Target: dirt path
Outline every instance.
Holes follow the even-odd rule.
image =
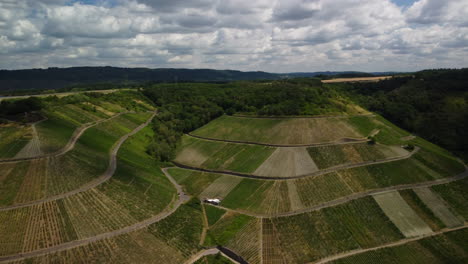
[[[304,147],[317,147],[337,145],[353,144],[364,143],[371,141],[367,138],[342,138],[336,141],[308,144],[275,144],[261,143],[249,141],[244,141],[228,140],[212,138],[205,137],[194,135],[189,133],[185,135],[195,138],[207,141],[212,141],[229,143],[249,145],[254,145],[274,147],[281,148]]]
[[[206,213],[205,206],[206,205],[202,204],[202,208],[203,218],[203,227],[202,232],[200,238],[199,245],[203,245],[203,244],[205,240],[208,228],[209,227]]]
[[[206,169],[197,167],[190,166],[176,162],[177,161],[172,161],[173,164],[180,168],[185,169],[212,173],[223,174],[241,177],[257,179],[268,180],[287,180],[318,176],[321,175],[326,174],[340,170],[353,168],[385,163],[406,159],[410,158],[420,150],[418,146],[413,151],[404,156],[388,158],[374,161],[368,161],[357,163],[351,164],[347,164],[336,166],[329,168],[320,170],[312,173],[287,177],[277,176],[262,176],[244,173],[230,171]]]
[[[442,229],[436,232],[429,234],[413,238],[405,239],[390,243],[371,248],[364,249],[354,250],[339,254],[327,257],[320,260],[316,262],[310,262],[316,264],[322,264],[344,258],[363,253],[376,250],[403,245],[408,243],[420,240],[426,238],[434,236],[453,231],[464,229],[468,227],[468,225],[464,225],[459,227]]]
[[[356,193],[343,197],[330,201],[326,202],[310,207],[302,209],[289,212],[274,214],[266,214],[254,213],[242,210],[234,209],[227,208],[222,206],[216,206],[225,210],[259,218],[284,217],[296,215],[335,206],[342,204],[361,198],[368,196],[386,192],[391,191],[397,191],[416,188],[427,187],[444,184],[464,179],[464,178],[468,177],[468,169],[462,173],[456,176],[432,181],[410,184],[398,185]]]
[[[101,123],[108,121],[117,117],[123,114],[132,113],[127,111],[128,112],[119,113],[109,118],[85,124],[81,126],[76,129],[67,143],[63,148],[53,153],[31,157],[17,158],[4,159],[0,159],[0,163],[4,163],[19,162],[28,160],[39,159],[48,157],[57,156],[63,155],[73,149],[76,143],[83,133],[88,129]],[[41,122],[43,121],[45,120],[41,120]]]
[[[238,264],[242,263],[225,254],[227,248],[223,248],[217,247],[219,248],[212,248],[204,249],[198,252],[194,255],[189,258],[188,260],[183,263],[186,264],[192,264],[199,260],[200,259],[205,256],[212,255],[220,254],[231,261],[233,263]],[[235,254],[238,258],[239,256],[232,251],[228,250],[230,253]],[[241,262],[243,263],[247,263],[245,260]]]
[[[199,260],[200,259],[205,256],[211,255],[215,255],[221,252],[216,248],[207,248],[209,249],[205,249],[198,252],[194,255],[190,257],[187,261],[184,262],[184,264],[192,264]]]
[[[146,227],[164,219],[173,213],[184,203],[188,201],[191,197],[184,193],[181,186],[167,173],[166,169],[161,169],[177,190],[177,199],[167,206],[164,211],[152,217],[121,229],[108,232],[84,239],[76,240],[50,247],[19,254],[0,257],[0,262],[8,262],[22,260],[28,258],[39,256],[80,246],[93,242],[105,239],[132,232]]]
[[[78,193],[84,192],[97,186],[111,178],[115,171],[117,166],[117,153],[123,143],[131,136],[135,134],[148,125],[157,113],[154,113],[147,121],[139,126],[129,133],[121,137],[114,145],[109,155],[110,157],[108,167],[106,171],[100,176],[84,185],[79,188],[72,191],[49,197],[39,200],[37,200],[25,203],[17,204],[0,208],[0,211],[6,211],[26,207],[46,202],[62,199]]]

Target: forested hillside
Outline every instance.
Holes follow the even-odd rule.
[[[362,108],[352,104],[333,89],[324,89],[319,79],[296,79],[292,80],[265,81],[261,82],[234,82],[223,84],[192,83],[178,84],[160,84],[147,86],[142,92],[159,107],[159,114],[155,119],[154,126],[156,139],[153,143],[150,151],[161,160],[170,160],[173,156],[173,151],[178,140],[182,134],[194,130],[225,113],[229,115],[240,113],[247,115],[280,116],[289,115],[319,115],[358,114],[365,112]]]
[[[391,79],[374,83],[357,83],[333,85],[354,99],[360,104],[372,111],[379,113],[396,124],[428,140],[438,144],[460,155],[468,161],[468,69],[448,70],[427,70],[416,73],[412,76]]]
[[[59,68],[37,69],[15,70],[0,70],[0,91],[4,94],[8,91],[17,94],[17,90],[27,89],[28,90],[61,89],[74,86],[92,86],[96,89],[103,88],[114,88],[118,84],[141,84],[147,82],[221,82],[240,80],[273,79],[280,79],[279,75],[259,71],[255,72],[246,72],[230,70],[190,69],[160,69],[138,68],[96,67],[74,67],[70,68]]]

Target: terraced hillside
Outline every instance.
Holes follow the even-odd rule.
[[[395,126],[379,116],[373,114],[266,118],[224,115],[194,131],[183,135],[177,145],[172,163],[157,160],[164,149],[171,147],[168,132],[171,126],[183,126],[184,122],[165,112],[161,112],[139,93],[127,91],[95,96],[87,95],[42,99],[44,106],[40,113],[43,118],[34,123],[10,123],[2,125],[0,132],[11,144],[1,144],[0,176],[0,263],[381,263],[467,263],[468,173],[464,164],[448,152]],[[206,199],[219,199],[220,203],[207,203]],[[166,120],[177,120],[168,126]]]

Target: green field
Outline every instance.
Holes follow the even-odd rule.
[[[339,140],[346,137],[351,138],[360,138],[368,136],[357,131],[347,118],[326,118],[310,119],[306,118],[280,119],[262,119],[227,116],[223,116],[216,119],[191,133],[199,136],[211,138],[230,140],[245,141],[275,144],[310,144],[334,141]]]
[[[370,264],[377,263],[388,264],[399,263],[416,264],[441,263],[468,263],[468,252],[465,250],[468,243],[468,229],[466,229],[454,231],[401,245],[367,252],[330,262],[334,264]]]
[[[184,136],[177,152],[176,161],[185,165],[210,169],[237,171],[237,172],[252,173],[273,153],[274,148],[263,146],[238,144],[218,142],[212,142],[198,139],[187,136]]]

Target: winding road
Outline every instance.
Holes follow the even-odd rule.
[[[221,170],[206,169],[187,165],[174,161],[171,162],[178,167],[184,169],[193,170],[203,172],[222,174],[241,177],[247,178],[267,180],[287,180],[304,178],[309,177],[313,177],[326,174],[340,170],[366,166],[385,163],[407,159],[411,157],[421,149],[419,147],[415,147],[413,151],[404,156],[388,158],[379,160],[362,162],[350,164],[345,164],[325,169],[319,170],[315,172],[307,174],[287,177],[277,176],[262,176],[245,173],[231,171]]]
[[[319,147],[323,146],[342,145],[350,144],[365,143],[371,141],[366,138],[342,138],[336,141],[326,142],[321,143],[303,144],[276,144],[262,143],[249,141],[245,141],[229,140],[204,137],[188,133],[187,136],[207,141],[212,141],[230,143],[236,144],[253,145],[265,146],[274,147]]]
[[[135,231],[157,222],[167,217],[176,211],[178,207],[190,199],[190,196],[184,193],[183,189],[172,177],[167,170],[170,168],[164,168],[162,170],[166,177],[169,179],[176,189],[178,194],[178,199],[167,207],[166,210],[148,219],[123,228],[84,239],[64,243],[56,246],[14,255],[0,257],[0,262],[10,262],[43,255],[54,252],[61,251],[80,246],[96,241],[113,237]],[[425,187],[442,184],[466,178],[468,175],[468,169],[465,172],[454,177],[436,180],[436,181],[406,185],[394,186],[348,196],[299,211],[296,211],[283,214],[279,214],[275,217],[287,216],[297,214],[318,210],[344,203],[366,196],[385,191],[415,188],[420,187]],[[255,214],[247,213],[239,210],[235,210],[219,206],[226,210],[249,215],[255,217],[266,217]],[[366,251],[366,249],[362,249],[354,253],[358,254]],[[350,252],[342,253],[343,257],[347,256]],[[403,242],[397,241],[392,244],[405,243]],[[411,239],[415,240],[420,239],[420,237]],[[449,230],[457,230],[455,228]],[[380,247],[386,247],[384,245]]]
[[[164,219],[174,213],[181,205],[189,200],[190,196],[184,193],[182,187],[173,179],[171,175],[167,173],[166,169],[162,169],[163,172],[176,189],[178,198],[174,201],[174,200],[160,213],[152,217],[124,228],[100,234],[95,236],[63,243],[58,245],[37,250],[8,256],[0,256],[0,262],[6,262],[22,260],[28,258],[35,257],[59,251],[61,251],[80,246],[100,240],[114,237],[120,235],[129,233],[146,227]]]
[[[331,207],[346,203],[354,200],[368,196],[391,191],[397,191],[411,189],[416,188],[429,187],[448,183],[464,179],[468,177],[468,168],[462,173],[455,176],[436,180],[411,184],[397,185],[376,189],[370,190],[363,192],[356,193],[333,200],[302,209],[283,213],[272,214],[268,214],[254,213],[238,209],[233,209],[221,206],[222,205],[211,205],[225,210],[250,216],[260,218],[267,218],[286,217],[305,213],[320,210],[329,207]]]
[[[111,117],[93,122],[88,123],[81,126],[76,129],[65,146],[59,150],[53,153],[36,156],[32,157],[16,158],[0,159],[0,163],[9,163],[20,162],[29,160],[40,159],[49,157],[58,156],[62,155],[72,150],[78,140],[85,131],[90,128],[104,122],[108,121],[117,117],[123,114],[132,113],[128,111],[126,112],[122,112],[115,115]],[[39,121],[41,122],[47,119]],[[38,122],[33,125],[38,123]]]
[[[139,230],[164,219],[176,211],[181,205],[189,200],[190,196],[184,193],[183,189],[172,177],[168,172],[168,168],[161,169],[165,175],[174,186],[177,192],[177,198],[173,199],[169,205],[160,213],[152,217],[145,220],[123,228],[83,239],[68,242],[46,248],[9,256],[0,256],[0,262],[5,262],[16,261],[82,246],[86,244]],[[426,182],[394,186],[357,193],[334,200],[299,210],[272,215],[268,215],[256,214],[240,210],[235,210],[219,206],[222,209],[260,218],[269,217],[284,217],[319,210],[325,208],[334,206],[367,196],[383,192],[416,188],[421,187],[428,187],[460,180],[468,177],[468,169],[465,172],[453,177]],[[41,203],[65,198],[78,193],[83,192],[95,187],[111,178],[115,171],[117,166],[117,153],[122,144],[131,136],[135,134],[148,125],[157,113],[154,113],[146,122],[133,130],[133,131],[119,139],[111,150],[109,164],[107,170],[97,179],[73,191],[36,201],[0,208],[0,211],[5,211],[13,209],[25,207]],[[420,148],[415,148],[415,150],[407,155],[400,157],[339,166],[319,171],[311,174],[285,178],[286,177],[265,177],[247,174],[232,172],[209,170],[198,168],[194,168],[180,164],[181,168],[200,171],[218,173],[250,178],[266,180],[287,180],[320,175],[339,170],[406,159],[418,152]],[[426,236],[400,240],[398,241],[372,248],[362,249],[346,252],[325,258],[316,263],[324,263],[346,257],[382,248],[397,246],[427,237],[468,227],[464,226],[450,229],[444,229]],[[215,248],[202,251],[191,257],[186,263],[192,263],[204,256],[219,253],[219,249]],[[65,153],[73,148],[76,141],[87,128],[79,132],[75,132],[73,137],[74,141],[62,149]]]
[[[123,143],[131,136],[135,134],[148,125],[154,117],[155,117],[156,113],[152,113],[154,114],[144,123],[139,126],[129,133],[121,137],[114,145],[112,149],[109,154],[110,158],[107,170],[101,175],[97,178],[78,188],[68,192],[53,196],[42,199],[19,204],[15,204],[13,205],[0,208],[0,212],[5,211],[26,207],[46,202],[62,199],[78,193],[84,192],[97,186],[101,184],[111,178],[115,171],[117,166],[117,153]],[[83,129],[82,132],[77,134],[77,139],[84,131]],[[74,143],[69,146],[70,150],[74,145]],[[76,139],[73,141],[76,142]]]
[[[403,245],[412,242],[438,235],[454,231],[463,229],[468,228],[468,225],[465,225],[453,228],[446,228],[432,233],[417,237],[404,239],[375,247],[370,248],[353,250],[324,258],[316,262],[309,262],[316,264],[323,264],[340,259],[367,252],[387,248]]]

